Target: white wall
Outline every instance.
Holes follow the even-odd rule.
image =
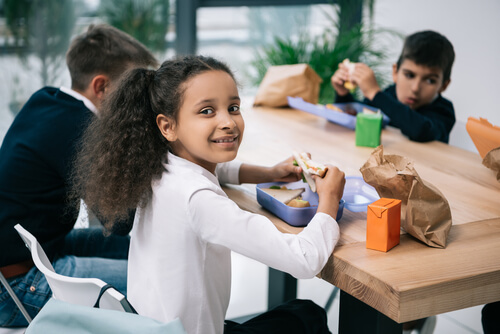
[[[453,102],[455,108],[457,121],[450,138],[450,144],[476,151],[465,129],[465,124],[469,116],[487,118],[492,124],[500,126],[500,106],[498,102],[500,95],[500,1],[496,0],[395,0],[376,0],[375,7],[375,24],[381,27],[396,29],[405,34],[410,34],[417,31],[430,29],[439,32],[447,37],[454,46],[456,58],[452,71],[450,86],[442,95]],[[394,46],[398,57],[402,43]]]

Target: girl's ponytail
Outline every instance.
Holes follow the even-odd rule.
[[[152,189],[151,184],[153,179],[161,177],[169,148],[169,143],[162,135],[156,124],[157,115],[162,114],[176,121],[181,105],[186,82],[197,75],[207,71],[224,71],[234,77],[229,68],[223,63],[211,57],[195,56],[184,56],[165,61],[157,71],[141,69],[134,69],[127,74],[117,88],[111,92],[101,109],[99,117],[91,123],[83,139],[83,144],[75,165],[74,188],[73,195],[83,199],[90,209],[106,222],[107,229],[114,230],[117,225],[121,231],[131,227],[132,221],[128,221],[125,226],[116,224],[117,221],[126,219],[130,211],[148,202]]]
[[[155,75],[155,71],[143,69],[134,69],[127,74],[114,91],[110,92],[103,104],[98,117],[90,124],[84,136],[81,148],[75,164],[74,181],[74,195],[83,198],[88,208],[96,213],[98,217],[106,222],[106,227],[112,231],[116,222],[126,220],[130,211],[145,203],[151,192],[151,183],[154,178],[161,175],[163,168],[162,161],[168,150],[168,142],[164,139],[156,125],[156,114],[152,109],[150,99],[150,87]]]

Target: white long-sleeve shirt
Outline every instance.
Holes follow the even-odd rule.
[[[218,178],[202,167],[169,153],[166,168],[161,179],[153,183],[153,194],[147,206],[138,210],[132,232],[128,268],[128,298],[140,314],[166,322],[179,317],[188,333],[222,333],[224,320],[230,297],[231,275],[231,250],[261,262],[266,265],[291,274],[297,278],[312,278],[324,267],[339,238],[339,230],[336,221],[326,214],[317,213],[305,229],[297,235],[281,233],[266,217],[241,210],[221,189]],[[239,163],[226,163],[216,170],[220,181],[238,184]]]

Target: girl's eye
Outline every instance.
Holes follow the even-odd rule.
[[[212,109],[208,108],[201,110],[200,113],[201,114],[209,115],[215,112]]]
[[[240,111],[240,107],[236,105],[235,106],[231,106],[228,110],[230,111],[228,112],[235,113]]]

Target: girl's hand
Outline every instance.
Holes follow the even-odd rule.
[[[339,203],[343,195],[345,183],[345,174],[336,167],[327,164],[328,170],[323,178],[315,175],[312,176],[316,183],[317,191],[319,197],[318,212],[322,212],[328,214],[335,219],[337,215],[337,212],[339,207]]]
[[[331,78],[331,84],[332,86],[339,96],[344,96],[348,94],[349,93],[348,89],[344,87],[344,83],[350,79],[348,76],[348,71],[344,64],[340,63],[338,69]]]
[[[271,167],[267,167],[243,163],[240,168],[239,175],[239,179],[240,183],[250,183],[281,182],[292,182],[300,180],[302,177],[302,168],[293,165],[294,158],[291,157]]]
[[[357,85],[360,89],[364,96],[372,101],[376,94],[381,90],[376,80],[375,75],[373,71],[370,67],[363,63],[356,63],[356,66],[354,72],[351,77],[352,82]]]
[[[302,169],[299,167],[293,164],[294,159],[293,156],[281,162],[270,168],[269,174],[271,178],[272,182],[292,182],[300,180],[302,177]]]

